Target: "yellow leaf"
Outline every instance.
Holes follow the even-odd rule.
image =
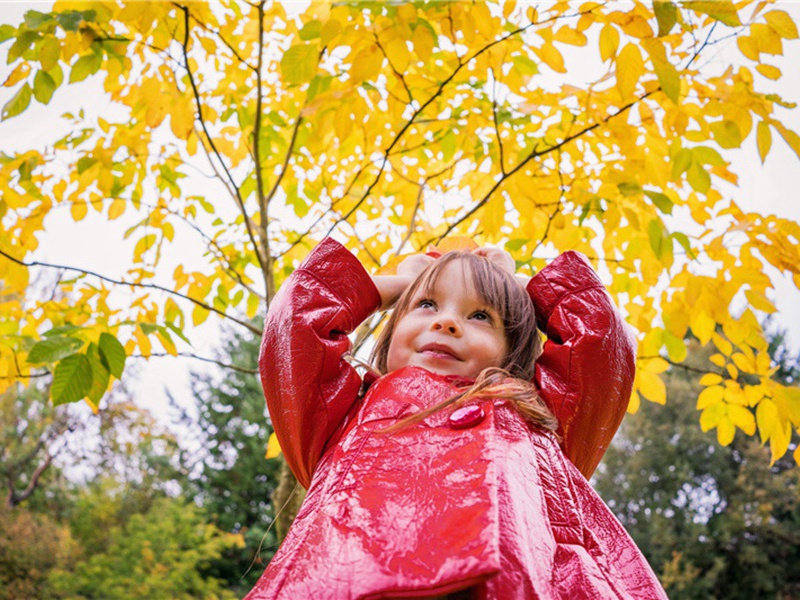
[[[435,40],[432,32],[427,24],[418,23],[412,35],[412,42],[415,52],[422,61],[428,61],[433,51],[435,44]]]
[[[713,364],[719,367],[723,367],[726,362],[725,357],[721,354],[716,353],[709,357],[709,361]]]
[[[198,305],[195,305],[192,312],[192,321],[195,326],[202,324],[208,317],[210,313],[208,310]]]
[[[12,71],[3,83],[3,87],[12,87],[27,76],[30,72],[30,66],[27,62],[23,62],[18,65]]]
[[[660,357],[655,357],[657,358],[650,359],[645,362],[641,368],[651,373],[657,374],[665,372],[669,369],[669,363],[664,359]]]
[[[702,345],[704,345],[710,340],[716,324],[713,319],[708,316],[705,311],[701,310],[692,314],[692,318],[690,320],[690,326],[694,335],[698,338]]]
[[[791,440],[791,425],[788,423],[779,423],[774,426],[770,442],[771,460],[771,465],[773,463],[784,455],[788,449],[789,444]]]
[[[582,32],[565,25],[558,29],[555,34],[553,39],[559,42],[576,46],[584,46],[587,42],[587,38]]]
[[[756,70],[763,76],[773,80],[778,80],[782,74],[781,70],[777,67],[772,65],[764,64],[760,64],[756,66]]]
[[[664,405],[666,402],[666,388],[664,383],[658,375],[645,371],[641,371],[637,374],[638,386],[638,391],[647,399],[658,404]]]
[[[732,421],[725,415],[720,420],[717,426],[717,439],[721,446],[728,446],[733,441],[735,433],[735,427]]]
[[[770,149],[772,141],[771,131],[769,125],[764,121],[759,121],[757,127],[757,145],[760,158],[763,164]]]
[[[752,412],[743,406],[735,405],[729,405],[727,408],[728,416],[733,424],[748,435],[755,435],[756,423]]]
[[[767,398],[763,398],[758,404],[756,408],[756,419],[762,444],[766,442],[772,435],[775,428],[779,426],[779,416],[777,407],[771,399]]]
[[[724,402],[716,402],[711,404],[701,413],[700,420],[700,424],[702,431],[706,432],[715,427],[718,426],[719,422],[725,417],[726,409]]]
[[[411,58],[410,53],[406,45],[406,41],[400,37],[396,37],[387,43],[385,47],[387,57],[394,69],[401,73],[405,72],[409,64]]]
[[[705,389],[699,394],[696,406],[697,410],[703,410],[714,404],[722,401],[724,393],[724,388],[720,386],[712,386]]]
[[[281,448],[276,435],[273,431],[270,435],[267,446],[265,457],[266,459],[270,459],[278,457],[281,453]]]
[[[639,410],[641,401],[638,393],[634,390],[631,395],[627,408],[627,412],[631,414],[635,414]]]
[[[562,54],[558,50],[552,43],[546,42],[540,48],[535,50],[540,59],[553,70],[559,73],[566,73],[566,70]]]
[[[117,198],[110,203],[108,211],[108,216],[109,220],[115,220],[124,213],[126,208],[126,204],[125,200]]]
[[[783,54],[782,39],[770,26],[759,23],[753,23],[750,29],[751,35],[756,43],[760,53],[775,55],[779,55]]]
[[[700,378],[699,384],[705,386],[715,386],[719,385],[722,381],[722,377],[718,374],[714,373],[707,373]]]
[[[757,309],[769,314],[776,312],[776,309],[772,302],[763,294],[754,290],[746,290],[745,295],[753,308]]]
[[[726,356],[730,356],[731,352],[733,351],[733,347],[731,343],[722,336],[714,332],[711,337],[711,339],[719,351]]]
[[[760,55],[756,41],[751,36],[739,36],[737,39],[737,45],[741,53],[746,57],[754,61],[758,61]]]
[[[730,377],[735,380],[738,378],[738,370],[734,364],[728,364],[726,365],[726,369]]]
[[[797,27],[791,16],[783,10],[773,10],[763,15],[770,27],[781,37],[785,39],[798,39],[798,33]]]
[[[354,84],[360,83],[366,80],[372,80],[379,74],[382,66],[384,57],[379,48],[374,44],[362,50],[354,57],[350,71],[350,76]]]
[[[88,207],[86,202],[83,199],[77,198],[72,202],[70,209],[73,220],[76,222],[80,221],[85,218],[88,212]]]
[[[644,63],[640,52],[637,46],[631,43],[627,43],[622,49],[617,58],[617,88],[623,100],[629,99],[635,91],[637,83],[644,72]]]
[[[604,62],[609,59],[615,57],[619,44],[620,35],[616,28],[609,24],[606,24],[602,29],[599,36],[599,47],[602,61]]]

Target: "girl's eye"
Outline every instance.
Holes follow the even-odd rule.
[[[472,318],[480,321],[491,322],[491,317],[488,312],[484,311],[480,310],[482,311],[477,311],[473,313]]]
[[[432,300],[428,299],[422,299],[417,303],[418,308],[435,308],[435,304]]]

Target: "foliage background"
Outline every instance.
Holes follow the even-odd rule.
[[[248,580],[240,579],[276,512],[266,498],[276,484],[276,473],[267,468],[260,472],[260,462],[267,430],[258,428],[258,421],[264,418],[261,398],[252,387],[253,378],[229,376],[216,377],[199,371],[194,379],[193,400],[187,401],[185,392],[172,384],[175,377],[174,366],[169,366],[161,377],[146,376],[149,386],[171,386],[183,410],[175,410],[178,432],[204,432],[188,445],[172,443],[145,414],[133,424],[120,425],[119,434],[111,434],[115,427],[109,425],[102,433],[109,444],[104,451],[105,460],[92,462],[84,468],[98,477],[95,485],[77,484],[64,474],[70,471],[69,458],[77,456],[62,450],[60,463],[48,471],[35,495],[21,503],[14,514],[4,513],[3,517],[9,525],[7,531],[33,531],[50,532],[50,546],[32,547],[29,554],[20,554],[21,560],[28,556],[40,557],[14,564],[8,554],[4,555],[10,579],[16,582],[40,582],[55,594],[90,597],[100,581],[114,581],[125,576],[123,567],[113,556],[125,555],[128,566],[136,563],[142,585],[141,594],[170,594],[202,597],[242,592]],[[149,233],[140,238],[137,231],[126,244],[119,245],[119,233],[100,216],[73,206],[61,221],[65,224],[80,217],[81,223],[62,236],[57,233],[59,220],[52,221],[36,257],[75,264],[90,265],[100,271],[114,273],[119,256],[109,248],[123,248],[121,255],[142,257],[149,242],[141,246]],[[735,571],[735,563],[725,559],[733,553],[737,558],[744,550],[734,544],[700,545],[693,558],[690,553],[677,557],[649,542],[653,532],[640,531],[638,539],[667,583],[688,595],[704,593],[715,586],[721,574]],[[235,335],[222,345],[218,342],[222,335],[217,327],[193,329],[187,324],[184,333],[190,333],[196,353],[209,355],[215,348],[218,361],[248,367],[254,363],[253,340],[238,341]],[[67,94],[57,96],[59,109],[73,112],[75,126],[83,120],[78,109],[86,109],[88,114],[101,113],[111,121],[125,116],[113,114],[103,103],[103,96],[96,84],[83,82],[82,93],[72,98]],[[169,272],[180,267],[183,271],[202,270],[203,258],[189,246],[174,244],[160,258],[160,265]],[[740,183],[743,191],[726,192],[737,198],[744,209],[764,210],[763,198],[767,186],[755,184],[749,179],[750,167],[731,167],[746,175]],[[47,119],[36,119],[37,113],[32,106],[23,127],[15,135],[23,147],[32,137],[49,139],[61,137],[51,127]],[[650,348],[663,352],[673,362],[679,363],[685,347],[681,332],[687,328],[673,322],[674,328],[666,324],[675,339],[666,340],[663,334]],[[152,348],[147,338],[165,334],[156,327],[157,320],[139,330],[131,347],[143,354],[149,354]],[[637,231],[639,248],[648,253],[648,244],[663,263],[670,263],[657,241],[665,239],[652,229],[645,235]],[[45,414],[46,410],[35,396],[13,390],[6,399],[18,408],[36,406],[37,414]],[[792,581],[774,574],[767,578],[773,583],[752,583],[756,590],[794,589]],[[640,194],[633,183],[624,179],[613,179],[612,192],[626,198]],[[649,383],[641,388],[644,397],[654,400],[663,400],[664,396],[653,377],[649,377]],[[5,469],[6,476],[18,476],[21,491],[30,483],[33,470]],[[652,495],[639,500],[646,506],[660,507],[664,490],[653,489]],[[660,373],[667,368],[664,362],[651,361],[651,375],[661,375],[671,387],[673,375]],[[648,406],[640,424],[655,425],[658,417],[671,413],[652,413],[658,408]],[[146,587],[159,584],[159,572],[166,568],[179,575],[164,583],[171,588]],[[158,421],[165,421],[166,401],[159,388],[156,394],[161,400],[150,404],[159,411]],[[170,191],[180,181],[173,173],[162,171],[164,190]],[[169,540],[158,538],[159,530],[151,524],[160,521],[171,524]],[[780,187],[790,188],[784,174],[796,172],[796,160],[781,169]],[[772,556],[771,549],[758,547],[758,560],[740,564],[767,565],[763,558]],[[486,219],[502,217],[504,206],[495,202],[492,212],[478,213]],[[713,137],[724,146],[734,144],[726,136],[724,127],[718,132],[712,125]],[[287,209],[303,210],[304,199],[300,193],[287,202]],[[176,496],[194,498],[204,509],[200,512],[176,500]],[[755,461],[763,467],[770,460],[749,441]],[[148,385],[137,384],[134,394],[138,403],[150,394]],[[265,551],[259,560],[267,560],[274,545],[273,533],[264,538]],[[741,430],[736,438],[731,425],[727,430],[734,442],[728,451],[736,453],[741,442]],[[696,168],[690,183],[695,193],[705,185]],[[727,360],[717,357],[717,361],[696,363],[711,371],[722,366]],[[583,244],[585,240],[571,240],[568,227],[557,245]],[[241,152],[234,136],[229,136],[227,150],[232,157]],[[639,313],[637,322],[642,334],[648,334],[648,328],[643,326],[652,315]],[[724,190],[725,169],[712,170],[720,189]],[[14,124],[22,118],[0,123],[0,134],[14,130]],[[6,465],[17,465],[19,457],[28,455],[21,449],[21,454],[5,456]],[[736,527],[727,523],[719,529],[730,538],[735,537]],[[680,528],[679,518],[666,523],[656,523],[656,531],[665,527]],[[38,292],[52,284],[46,277],[33,283]],[[710,566],[694,559],[710,555],[720,558]],[[690,590],[687,583],[698,573],[702,575],[697,589]],[[119,418],[135,416],[137,412],[130,405],[121,411]],[[139,444],[121,432],[137,430],[141,437]],[[789,284],[789,304],[795,306],[797,290]],[[772,161],[781,147],[777,136],[768,161]],[[364,251],[381,250],[373,241],[361,245]],[[224,219],[235,219],[234,215],[216,206],[219,215]],[[693,383],[688,394],[697,397],[702,388]],[[21,420],[9,423],[7,431],[19,430]],[[791,525],[795,508],[788,506],[785,511]],[[196,185],[183,181],[184,191],[192,193]],[[797,217],[788,207],[782,216],[791,220]],[[179,541],[183,544],[177,552],[166,542]],[[552,66],[558,62],[551,54],[542,60]],[[450,142],[444,143],[446,137],[438,139],[447,154]],[[738,422],[739,428],[750,429],[749,420]],[[782,473],[782,462],[772,466],[777,475]],[[736,381],[739,377],[728,370],[727,380]],[[714,387],[719,381],[707,379],[705,387]],[[55,111],[43,107],[38,114],[45,115]],[[96,534],[113,530],[112,538]],[[678,427],[677,420],[669,418],[670,427]],[[792,452],[796,445],[787,441],[786,447]],[[639,524],[627,519],[632,531]],[[255,394],[252,404],[241,403]],[[194,454],[202,459],[191,460],[186,454]],[[278,270],[278,282],[287,270]],[[703,444],[707,436],[700,436],[697,444]],[[126,507],[124,512],[113,507],[121,504]],[[756,155],[756,147],[750,147],[751,157]],[[627,433],[633,437],[637,432],[632,428]],[[127,586],[130,582],[120,579],[120,585]],[[725,329],[726,336],[731,337],[734,332]],[[655,81],[653,72],[649,74],[651,84]],[[519,66],[532,68],[522,60]],[[622,472],[622,466],[615,466],[614,471]],[[687,412],[696,421],[697,413]],[[688,481],[689,475],[681,470],[683,477]],[[76,553],[74,548],[81,548],[84,554]],[[755,301],[762,308],[770,305]],[[231,405],[231,398],[242,402]],[[685,406],[676,401],[675,409]],[[752,199],[752,206],[747,206],[747,198]],[[83,446],[79,439],[73,447]],[[679,466],[676,458],[671,466]],[[79,562],[70,561],[80,555]],[[647,277],[654,277],[652,268]],[[256,565],[255,574],[263,565]],[[301,81],[307,76],[296,75]],[[287,125],[275,122],[279,128]],[[17,414],[9,410],[6,416]],[[787,38],[786,48],[792,47]],[[673,539],[681,540],[676,532]],[[784,70],[791,73],[791,65]],[[314,41],[314,32],[308,33]],[[74,101],[74,107],[65,106]]]

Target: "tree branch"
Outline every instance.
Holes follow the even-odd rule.
[[[257,334],[261,335],[261,330],[246,322],[230,315],[207,304],[206,303],[171,289],[155,284],[147,283],[129,282],[113,279],[90,270],[65,265],[61,265],[39,261],[26,262],[16,258],[8,254],[4,251],[0,249],[0,255],[15,263],[28,268],[39,266],[48,268],[61,269],[95,277],[103,281],[116,285],[135,287],[158,290],[174,296],[182,298],[191,302],[211,312],[215,313],[240,325]]]
[[[247,374],[258,374],[259,370],[256,368],[248,368],[222,362],[218,360],[201,356],[188,352],[178,352],[177,356],[184,358],[189,358],[200,361],[215,364],[226,369]],[[152,353],[148,355],[136,354],[129,355],[133,358],[141,358],[148,359],[152,357],[174,357],[175,355],[165,352],[163,353]]]
[[[262,271],[266,277],[267,269],[266,259],[261,255],[261,248],[256,241],[253,231],[253,224],[245,208],[241,192],[231,173],[225,164],[221,154],[217,148],[207,127],[202,111],[202,104],[194,75],[190,67],[188,53],[189,31],[189,11],[187,6],[177,5],[184,12],[184,39],[182,45],[184,64],[192,90],[197,109],[197,117],[208,143],[221,166],[235,194],[236,203],[244,219],[248,235],[252,244]]]

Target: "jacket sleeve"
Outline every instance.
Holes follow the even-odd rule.
[[[566,252],[537,274],[528,284],[528,292],[534,303],[539,327],[547,336],[542,355],[538,359],[535,370],[535,382],[543,399],[558,420],[562,448],[565,454],[587,479],[592,475],[624,417],[630,397],[635,371],[636,342],[597,275],[584,256],[576,252]]]
[[[267,315],[259,360],[261,379],[272,423],[286,460],[301,485],[307,488],[316,465],[330,437],[355,402],[362,379],[343,357],[351,345],[347,335],[380,306],[380,297],[371,279],[357,259],[339,243],[331,239],[325,239],[316,247],[287,280],[273,299]]]

